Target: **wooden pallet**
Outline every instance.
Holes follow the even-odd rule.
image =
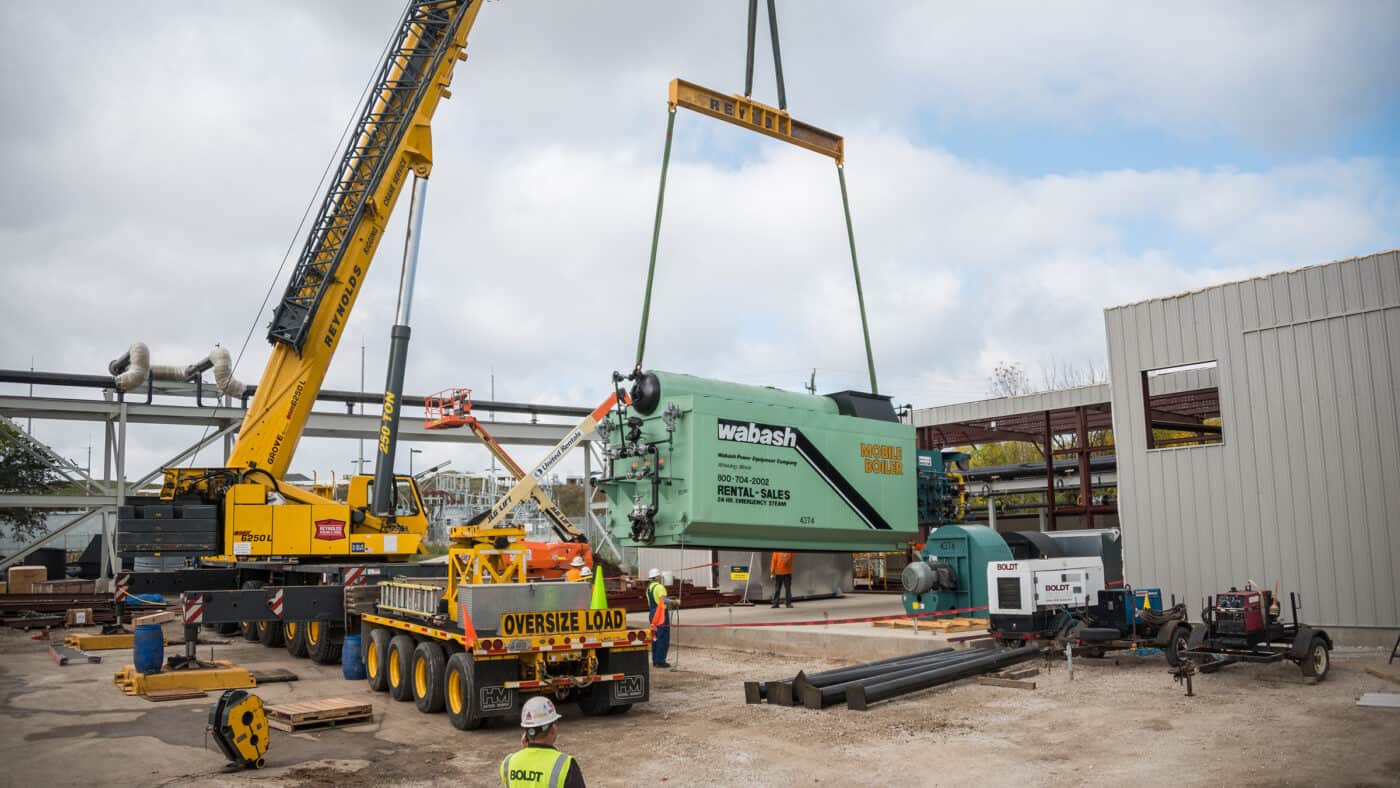
[[[908,628],[942,634],[987,629],[987,619],[971,618],[943,618],[939,619],[910,617],[872,622],[873,627]]]
[[[1021,689],[1035,690],[1037,686],[1036,682],[1024,680],[1038,675],[1040,669],[1034,668],[1014,667],[1005,670],[977,677],[977,682],[984,685]]]
[[[265,707],[270,727],[285,731],[294,731],[318,727],[334,727],[338,725],[372,721],[372,705],[340,698],[330,698],[315,701],[270,705]]]

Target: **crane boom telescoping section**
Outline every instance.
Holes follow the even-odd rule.
[[[119,551],[126,555],[191,555],[222,561],[329,561],[346,557],[402,560],[417,552],[428,526],[416,487],[410,478],[386,475],[397,488],[394,508],[377,514],[368,510],[374,486],[367,476],[351,477],[344,501],[282,483],[397,200],[412,177],[427,177],[433,162],[430,123],[440,101],[451,96],[448,88],[480,6],[480,0],[409,0],[391,41],[289,281],[275,309],[268,337],[274,347],[225,466],[213,468],[167,468],[159,502],[132,498],[119,516]],[[167,518],[186,521],[175,525],[153,522]]]
[[[275,312],[268,336],[274,347],[228,462],[231,468],[260,467],[279,479],[285,474],[396,203],[411,174],[426,176],[432,167],[430,123],[441,99],[447,97],[456,62],[464,57],[465,42],[480,7],[480,0],[411,2],[380,73],[376,89],[367,104],[310,233],[288,286]]]

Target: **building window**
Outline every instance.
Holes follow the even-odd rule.
[[[1223,427],[1220,408],[1218,365],[1214,360],[1141,371],[1146,429],[1147,449],[1157,449],[1218,444],[1223,441]]]

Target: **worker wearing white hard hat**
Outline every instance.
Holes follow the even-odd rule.
[[[521,739],[522,749],[503,759],[500,769],[501,782],[507,788],[584,788],[585,784],[579,765],[574,758],[557,750],[554,745],[558,734],[557,722],[562,718],[549,697],[535,696],[524,702],[521,715],[521,726],[524,730]]]
[[[580,571],[581,575],[581,579],[586,580],[590,580],[593,576],[593,568],[585,566]]]
[[[587,567],[587,563],[582,555],[576,555],[570,563],[570,569],[566,572],[565,579],[569,582],[575,582],[580,581],[583,577],[582,570]]]
[[[666,609],[669,603],[666,586],[662,581],[662,572],[657,568],[652,568],[647,575],[650,580],[646,593],[649,609],[649,619],[654,635],[652,649],[652,664],[656,667],[671,667],[666,660],[669,649],[669,625],[666,615]]]

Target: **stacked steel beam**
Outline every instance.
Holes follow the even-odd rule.
[[[1018,648],[993,650],[944,648],[810,674],[799,672],[794,678],[763,682],[745,682],[746,703],[767,702],[771,705],[800,705],[812,708],[824,708],[844,701],[849,708],[862,710],[879,701],[999,669],[1039,654],[1038,646],[1024,646]]]

